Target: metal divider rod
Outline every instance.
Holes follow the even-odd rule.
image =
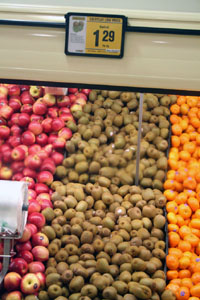
[[[144,94],[142,93],[140,93],[139,106],[139,118],[138,133],[137,146],[136,163],[136,170],[135,185],[138,185],[139,183],[139,170],[140,154],[141,137],[142,131],[142,125],[143,109],[143,104]]]
[[[3,267],[1,272],[0,273],[0,284],[1,284],[7,272],[9,267],[10,257],[11,243],[11,239],[4,239],[4,254],[5,256],[3,258]]]

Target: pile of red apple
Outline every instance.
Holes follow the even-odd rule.
[[[65,142],[72,137],[72,132],[66,125],[68,121],[74,121],[71,110],[77,110],[85,104],[90,90],[69,89],[69,96],[55,96],[45,92],[44,88],[36,86],[30,86],[8,85],[0,84],[0,179],[5,180],[11,180],[24,181],[29,183],[29,198],[28,221],[21,239],[16,241],[15,248],[16,255],[11,260],[9,271],[4,280],[4,287],[7,292],[6,297],[7,300],[22,300],[22,293],[26,295],[33,294],[37,295],[37,291],[45,284],[45,267],[44,262],[48,259],[49,255],[47,247],[49,243],[47,236],[39,231],[45,224],[45,218],[41,212],[47,207],[52,207],[51,198],[52,191],[50,186],[53,181],[53,176],[56,170],[56,166],[61,164],[64,157]],[[3,254],[3,243],[0,241],[0,254]],[[0,270],[3,267],[0,261]]]

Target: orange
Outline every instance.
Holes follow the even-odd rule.
[[[189,107],[193,108],[197,106],[198,101],[198,97],[190,96],[186,96],[186,100]]]
[[[169,224],[176,224],[177,222],[177,220],[176,216],[173,212],[169,212],[167,215],[167,219]]]
[[[188,133],[185,133],[181,134],[180,138],[180,142],[182,145],[185,144],[185,143],[190,141],[190,137]]]
[[[197,272],[193,273],[191,278],[194,285],[198,284],[199,282],[200,284],[200,272]]]
[[[180,286],[181,284],[181,278],[178,278],[170,280],[170,283]]]
[[[179,230],[179,226],[175,224],[170,223],[172,224],[168,224],[168,232],[173,231],[173,232],[177,232],[178,234]]]
[[[180,236],[175,232],[170,232],[168,235],[169,239],[169,243],[170,247],[176,247],[178,244],[180,240]]]
[[[171,105],[170,109],[172,113],[173,114],[174,114],[178,115],[180,112],[180,106],[176,104],[172,104],[174,105]]]
[[[181,258],[183,254],[181,250],[177,248],[169,248],[168,252],[169,254],[177,257],[177,258]]]
[[[183,184],[179,182],[175,181],[175,190],[178,192],[182,192],[183,190]]]
[[[191,233],[191,230],[188,226],[184,225],[182,226],[181,226],[179,230],[179,234],[182,239],[187,235]]]
[[[200,219],[195,218],[193,219],[192,219],[190,223],[191,227],[198,229],[200,229]]]
[[[195,228],[191,228],[191,232],[195,235],[200,238],[200,230]]]
[[[196,193],[190,189],[186,189],[185,188],[184,193],[186,193],[188,197],[195,197]]]
[[[190,122],[193,127],[195,128],[199,128],[200,126],[200,122],[199,118],[195,117],[191,118]]]
[[[178,205],[183,204],[187,202],[187,198],[188,198],[186,193],[182,192],[178,194],[175,200],[175,201]]]
[[[181,127],[183,131],[187,129],[188,125],[188,120],[184,119],[182,119],[179,124],[180,124]]]
[[[199,201],[194,197],[189,197],[189,199],[187,201],[188,204],[194,213],[198,208],[199,210]]]
[[[178,277],[178,271],[176,270],[171,270],[167,271],[167,278],[168,280],[177,279]]]
[[[178,124],[180,122],[181,118],[174,114],[173,113],[170,117],[170,120],[171,124]]]
[[[186,161],[186,162],[190,160],[191,156],[191,155],[188,151],[182,150],[184,151],[180,151],[179,156],[181,160]]]
[[[189,110],[189,108],[188,104],[184,103],[183,103],[180,108],[181,114],[185,115],[188,114]]]
[[[172,133],[175,135],[180,136],[182,133],[182,127],[178,124],[173,124],[171,128],[172,129]]]
[[[167,179],[164,183],[163,187],[164,187],[165,190],[168,189],[174,190],[175,188],[175,181],[170,179]]]
[[[179,266],[179,262],[178,258],[174,255],[168,254],[166,258],[166,263],[169,270],[177,270]]]
[[[189,299],[187,300],[199,300],[199,297],[189,297]]]
[[[180,138],[177,136],[173,135],[171,138],[171,143],[173,147],[179,147],[180,145]]]
[[[198,285],[193,285],[195,286],[191,287],[190,291],[191,295],[196,297],[200,297],[200,284],[196,284]]]
[[[191,278],[183,278],[181,281],[181,286],[184,286],[190,289],[193,285]]]
[[[180,227],[184,225],[186,225],[185,222],[185,221],[182,216],[178,215],[176,215],[177,223],[178,226]]]
[[[191,126],[191,131],[189,133],[190,140],[195,141],[196,140],[196,136],[199,134],[194,130],[194,126],[193,128],[190,124],[188,127]]]
[[[171,290],[174,294],[175,295],[177,296],[179,289],[179,285],[170,283],[166,286],[166,290],[167,289]]]
[[[200,145],[200,135],[199,133],[196,137],[196,141],[197,145]]]
[[[192,248],[190,243],[187,241],[183,241],[181,239],[178,245],[178,248],[184,252],[187,251],[191,251],[191,247]]]
[[[199,258],[196,258],[194,269],[194,271],[193,269],[194,273],[196,272],[200,272],[200,263]]]
[[[174,160],[178,161],[179,159],[179,154],[175,152],[170,152],[169,155],[168,159],[170,160]]]
[[[188,152],[191,154],[194,152],[196,147],[195,146],[194,142],[186,142],[183,146],[183,150],[187,151]]]
[[[186,97],[184,96],[179,96],[177,100],[177,104],[180,106],[185,103],[186,103]]]
[[[191,214],[192,214],[192,210],[191,209],[187,203],[183,204],[180,204],[178,208],[178,213],[184,218],[182,219],[186,219],[190,218]]]
[[[167,180],[168,179],[174,180],[175,179],[176,171],[174,170],[169,170],[167,173],[166,178],[167,176]]]
[[[169,167],[173,170],[177,170],[178,166],[177,164],[177,160],[173,159],[168,159],[168,163]]]
[[[190,243],[192,247],[196,247],[198,245],[199,239],[198,237],[191,233],[191,234],[186,235],[184,238],[184,240],[189,242]]]
[[[180,287],[176,295],[177,300],[188,300],[190,296],[190,292],[189,288],[183,286],[181,287]]]
[[[197,172],[195,176],[196,181],[199,183],[200,183],[200,172]]]
[[[164,194],[164,195],[168,201],[171,201],[175,199],[177,195],[177,192],[172,190],[165,190],[163,194]]]
[[[186,256],[184,256],[180,258],[179,261],[179,268],[182,269],[187,269],[190,265],[190,259]]]
[[[168,212],[173,212],[175,215],[178,211],[178,206],[176,202],[174,201],[169,201],[168,203],[167,201],[166,208],[167,212],[170,213]]]
[[[190,270],[186,269],[184,270],[180,270],[179,273],[179,278],[184,279],[182,278],[187,278],[191,277],[191,273]]]
[[[194,178],[190,177],[188,177],[188,178],[184,180],[183,184],[184,188],[191,190],[195,190],[196,186],[196,180]]]
[[[198,209],[195,213],[195,217],[198,218],[200,218],[200,209]]]

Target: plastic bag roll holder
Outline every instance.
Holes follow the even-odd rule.
[[[24,198],[24,202],[22,206],[22,224],[20,232],[17,232],[17,230],[14,234],[11,232],[7,232],[9,231],[3,232],[5,231],[0,232],[0,240],[3,240],[4,242],[4,253],[1,255],[0,253],[0,257],[3,257],[3,262],[2,269],[0,273],[0,286],[7,272],[9,267],[10,259],[12,257],[16,254],[14,250],[14,241],[15,239],[19,239],[22,237],[25,225],[26,225],[26,218],[28,210],[28,192],[27,194],[28,189],[27,188]]]

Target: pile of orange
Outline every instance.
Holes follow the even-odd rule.
[[[168,283],[167,288],[173,291],[178,300],[195,300],[200,299],[200,97],[178,96],[177,103],[170,106],[171,114],[170,119],[172,127],[171,147],[168,160],[169,169],[166,180],[164,184],[164,194],[168,201],[166,206],[168,223],[169,247],[169,252],[166,259],[168,269],[167,274]]]

